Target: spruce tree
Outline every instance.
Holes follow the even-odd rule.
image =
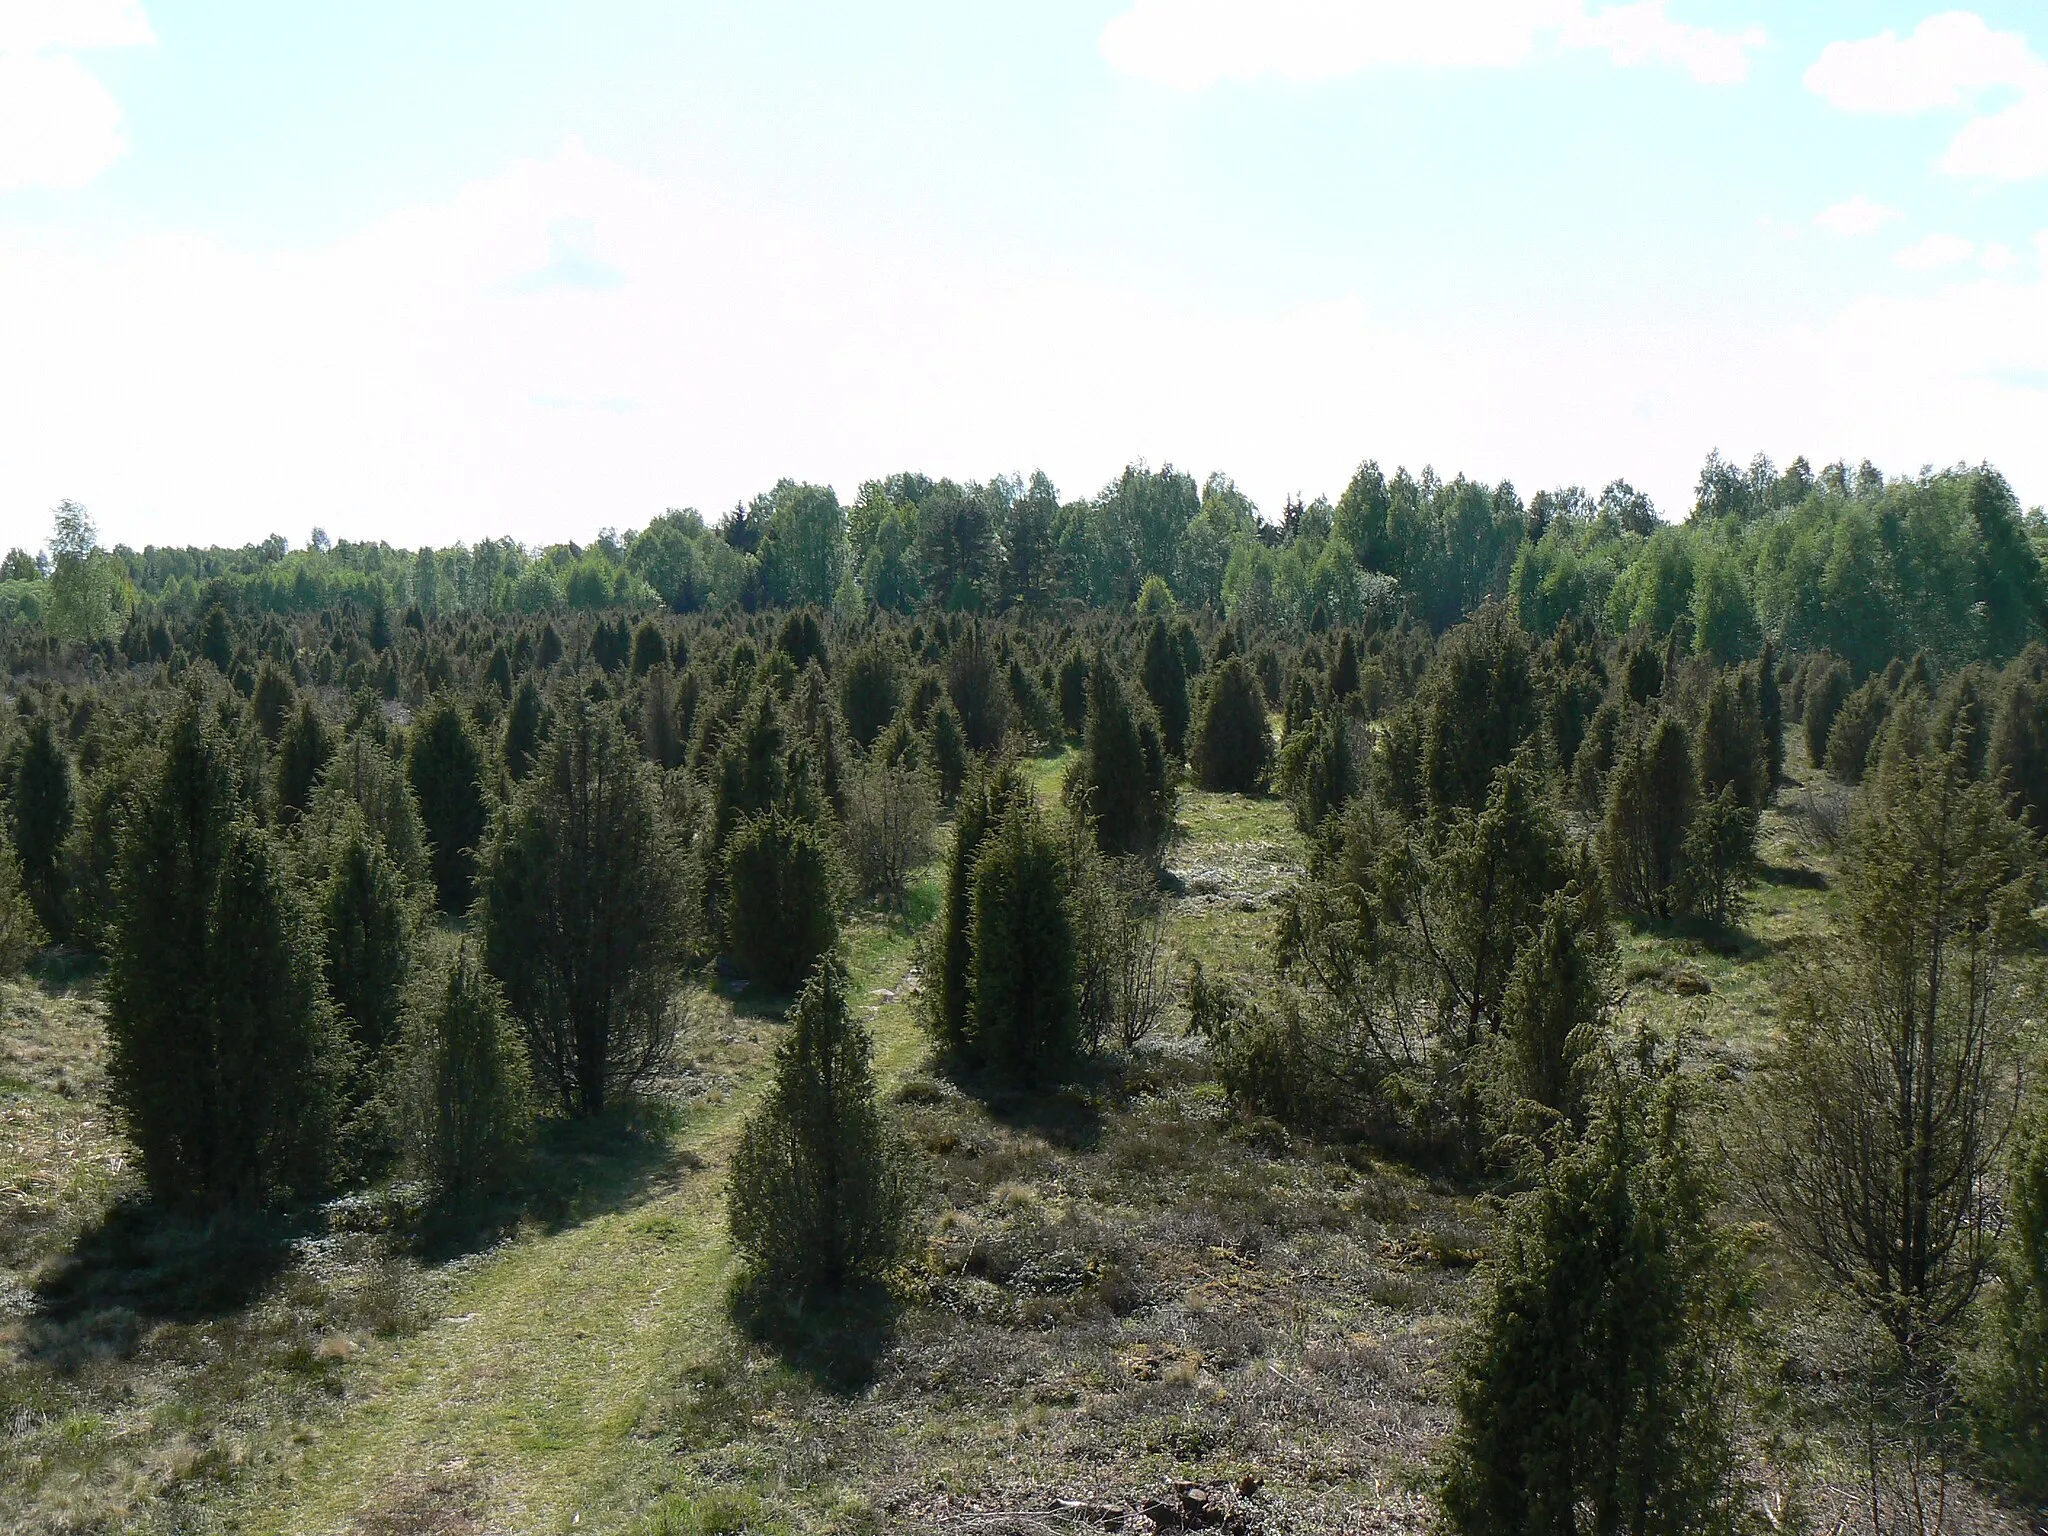
[[[472,895],[477,847],[483,840],[490,814],[483,753],[470,729],[465,713],[445,697],[432,705],[418,718],[409,745],[407,773],[428,839],[430,872],[440,910],[453,914],[466,910]]]
[[[75,771],[48,711],[35,714],[11,756],[7,777],[7,825],[19,864],[21,881],[44,931],[60,938],[68,933],[65,875],[62,854],[76,815]]]
[[[850,980],[841,961],[829,954],[813,969],[790,1018],[789,1032],[777,1049],[774,1080],[764,1104],[746,1124],[733,1155],[728,1195],[728,1218],[733,1241],[756,1285],[786,1287],[801,1296],[876,1282],[894,1265],[907,1237],[912,1207],[908,1169],[882,1123],[871,1062],[872,1043],[849,1009]]]
[[[310,1194],[319,1188],[331,1117],[334,1044],[311,923],[297,903],[267,836],[241,816],[237,758],[205,702],[190,698],[170,721],[160,763],[142,787],[125,835],[107,984],[110,1090],[151,1192],[163,1200],[222,1204]]]
[[[528,1039],[539,1084],[567,1112],[592,1116],[645,1079],[665,1058],[674,1033],[670,1005],[681,962],[689,948],[682,860],[663,821],[650,773],[613,711],[572,695],[565,699],[542,759],[497,823],[479,868],[477,918],[484,963],[501,986]]]
[[[1643,916],[1668,919],[1678,911],[1680,882],[1684,872],[1684,844],[1697,806],[1698,788],[1689,736],[1678,718],[1668,714],[1660,716],[1624,748],[1610,776],[1601,848],[1609,890],[1619,910]]]
[[[444,980],[406,1020],[397,1096],[401,1138],[410,1169],[445,1198],[487,1192],[503,1183],[531,1138],[534,1116],[532,1078],[526,1047],[495,982],[464,946]]]
[[[810,819],[773,811],[742,823],[727,845],[725,926],[728,952],[743,971],[772,991],[792,992],[838,939],[838,878],[830,846],[822,830]]]
[[[977,621],[951,650],[947,659],[946,692],[958,714],[958,722],[968,748],[979,755],[999,751],[1011,725],[1012,707],[1006,674]]]
[[[1491,1291],[1452,1393],[1456,1415],[1440,1494],[1448,1528],[1465,1536],[1592,1531],[1624,1536],[1695,1536],[1747,1529],[1744,1491],[1734,1433],[1734,1376],[1728,1365],[1741,1321],[1745,1283],[1738,1264],[1713,1224],[1711,1185],[1680,1129],[1675,1082],[1616,1093],[1585,1140],[1552,1162],[1541,1184],[1518,1202]]]
[[[1068,913],[1068,882],[1064,848],[1043,822],[1034,799],[1027,793],[1009,798],[996,829],[983,845],[973,873],[972,971],[968,1047],[971,1054],[1018,1081],[1038,1084],[1053,1075],[1071,1058],[1078,1040],[1079,1019],[1075,938]]]
[[[1162,617],[1155,616],[1146,637],[1139,667],[1139,683],[1157,716],[1167,752],[1177,758],[1184,755],[1191,712],[1184,654]]]
[[[310,809],[316,785],[336,750],[335,737],[311,699],[302,701],[279,741],[275,770],[276,803],[281,821],[288,825],[297,822]]]
[[[1274,746],[1266,715],[1264,693],[1247,662],[1232,655],[1211,674],[1194,722],[1190,764],[1198,784],[1206,790],[1251,794],[1261,791],[1273,764]]]

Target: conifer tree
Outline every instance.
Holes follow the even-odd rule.
[[[792,992],[838,939],[837,873],[826,836],[812,820],[778,811],[748,819],[734,834],[727,847],[726,945],[733,958],[748,975],[775,992]]]
[[[1837,715],[1853,690],[1849,669],[1837,658],[1827,657],[1810,664],[1804,694],[1803,727],[1809,762],[1814,769],[1825,766],[1829,738]]]
[[[544,734],[544,704],[538,687],[531,676],[524,676],[513,693],[507,713],[502,742],[502,753],[508,775],[515,782],[524,780],[539,755]]]
[[[1871,761],[1872,753],[1891,707],[1891,695],[1881,678],[1872,678],[1848,696],[1836,714],[1827,738],[1825,765],[1831,776],[1844,783],[1860,784]]]
[[[1675,1082],[1629,1087],[1615,1094],[1586,1139],[1552,1162],[1539,1186],[1519,1201],[1488,1300],[1452,1393],[1456,1415],[1440,1497],[1449,1528],[1463,1536],[1586,1531],[1628,1536],[1693,1536],[1746,1530],[1740,1459],[1734,1442],[1731,1357],[1741,1324],[1744,1284],[1738,1263],[1712,1224],[1712,1188],[1680,1129]]]
[[[1075,941],[1067,909],[1066,853],[1044,823],[1030,794],[1010,797],[998,826],[982,847],[973,873],[972,998],[968,1044],[973,1055],[1019,1081],[1042,1082],[1070,1058],[1078,1041],[1079,1020]]]
[[[1357,692],[1360,684],[1360,668],[1355,640],[1349,629],[1342,632],[1337,650],[1330,667],[1328,696],[1335,703],[1341,704]]]
[[[1700,722],[1696,745],[1697,777],[1702,795],[1710,800],[1727,788],[1741,806],[1760,812],[1767,800],[1770,781],[1769,761],[1757,708],[1743,678],[1733,671],[1723,671],[1714,678]]]
[[[1440,812],[1459,806],[1475,810],[1486,801],[1495,774],[1540,724],[1529,645],[1524,631],[1503,606],[1492,602],[1444,637],[1426,679],[1423,697],[1422,779],[1430,810]]]
[[[58,735],[48,711],[35,714],[11,756],[7,774],[7,826],[19,864],[21,881],[45,933],[61,937],[68,932],[62,852],[76,815],[76,788],[73,764]]]
[[[634,632],[630,663],[630,674],[635,678],[644,678],[655,665],[665,665],[668,659],[668,647],[658,625],[650,618],[643,621]]]
[[[276,799],[280,820],[289,825],[296,822],[310,809],[316,785],[336,750],[334,735],[310,698],[301,702],[279,741],[276,764]]]
[[[1163,739],[1157,723],[1135,709],[1122,682],[1105,658],[1098,655],[1091,670],[1089,716],[1082,749],[1069,773],[1068,792],[1093,819],[1098,849],[1108,856],[1154,857],[1162,847],[1171,828],[1172,801]]]
[[[490,812],[484,773],[484,758],[462,710],[445,697],[432,705],[418,718],[408,747],[408,776],[428,839],[430,872],[440,910],[453,914],[467,909],[473,890],[476,851],[484,836]]]
[[[667,770],[682,766],[686,755],[687,734],[676,707],[676,688],[665,659],[651,666],[645,675],[641,719],[642,746],[646,756],[656,767]]]
[[[18,974],[25,968],[45,939],[45,934],[21,883],[18,864],[10,841],[0,827],[0,977],[10,977]]]
[[[1503,1031],[1515,1070],[1514,1090],[1519,1098],[1545,1107],[1576,1135],[1586,1129],[1590,1067],[1597,1058],[1615,963],[1615,947],[1597,880],[1575,880],[1545,898],[1541,916],[1528,940],[1520,946],[1502,1005]]]
[[[1079,646],[1074,646],[1061,666],[1059,676],[1059,703],[1062,724],[1068,737],[1080,737],[1086,729],[1089,692],[1090,663]]]
[[[903,702],[903,685],[894,650],[880,642],[872,639],[857,649],[842,668],[839,681],[841,711],[848,731],[863,752],[868,750],[894,719]]]
[[[372,1074],[399,1033],[405,990],[412,959],[412,921],[402,876],[380,842],[355,814],[350,814],[332,848],[332,865],[320,897],[326,984],[340,1021],[350,1037],[360,1072]]]
[[[1841,885],[1846,921],[1831,943],[1787,963],[1781,1017],[1787,1040],[1770,1085],[1768,1108],[1778,1118],[1762,1148],[1770,1174],[1759,1192],[1790,1238],[1889,1329],[1906,1359],[1921,1361],[1962,1317],[1987,1275],[1996,1231],[1995,1177],[2022,1046],[2023,1004],[2007,980],[2014,962],[2037,942],[2030,914],[2038,893],[2038,850],[2030,834],[2002,813],[1992,786],[1969,780],[1954,752],[1927,751],[1881,761],[1864,793],[1846,848]]]
[[[955,709],[966,746],[976,754],[991,754],[1001,748],[1009,728],[1012,710],[1007,677],[977,620],[952,648],[947,658],[946,691]]]
[[[257,673],[251,704],[258,731],[266,743],[275,747],[281,739],[295,699],[295,691],[289,677],[267,658]]]
[[[124,841],[107,986],[110,1090],[152,1193],[161,1199],[219,1204],[310,1194],[319,1188],[331,1117],[334,1042],[310,922],[299,906],[266,835],[242,817],[236,756],[204,701],[190,698],[171,719],[161,761],[140,792]]]
[[[828,954],[812,972],[792,1013],[788,1034],[777,1049],[774,1080],[766,1101],[746,1125],[733,1155],[727,1214],[734,1243],[756,1284],[786,1286],[800,1295],[839,1290],[879,1280],[896,1261],[908,1234],[912,1193],[903,1154],[887,1135],[878,1104],[868,1034],[851,1015],[844,963]]]
[[[1358,728],[1340,711],[1313,716],[1289,736],[1279,758],[1279,788],[1291,806],[1297,826],[1310,836],[1363,789],[1364,767],[1354,734]]]
[[[972,995],[974,870],[984,846],[997,828],[1010,801],[1029,792],[1013,768],[1005,765],[977,771],[964,787],[956,807],[953,839],[948,855],[935,954],[927,969],[937,973],[928,983],[927,995],[931,1000],[930,1030],[944,1049],[965,1049],[971,1025]]]
[[[429,877],[426,836],[416,801],[403,769],[368,732],[359,732],[335,751],[314,792],[312,805],[305,819],[300,842],[315,865],[315,881],[324,877],[326,851],[350,815],[355,813],[378,839],[406,879],[409,889],[424,887]]]
[[[494,980],[464,946],[446,977],[406,1020],[398,1097],[401,1136],[410,1169],[445,1197],[486,1192],[503,1183],[531,1138],[534,1118],[533,1087],[526,1046]]]
[[[1778,658],[1775,646],[1767,638],[1751,675],[1751,692],[1755,701],[1767,761],[1766,798],[1771,795],[1783,777],[1784,755],[1784,705],[1778,674]]]
[[[1993,1316],[1993,1345],[1986,1406],[1998,1458],[2024,1497],[2048,1498],[2048,1102],[2036,1091],[2036,1103],[2015,1141],[2005,1202],[2009,1225],[1999,1265],[2001,1284]]]
[[[673,1033],[670,1004],[680,962],[690,947],[681,857],[664,826],[649,773],[612,710],[572,695],[565,699],[542,759],[497,823],[479,871],[477,919],[484,963],[505,991],[508,1005],[526,1033],[540,1087],[569,1113],[592,1115],[646,1078],[665,1058]]]
[[[2014,814],[2038,832],[2048,832],[2048,693],[2023,675],[2011,681],[1998,714],[1987,767],[1987,777],[1997,788]]]
[[[1162,617],[1155,616],[1145,641],[1139,669],[1139,683],[1157,716],[1167,752],[1177,758],[1184,755],[1191,711],[1188,694],[1188,680],[1183,653]]]
[[[1197,782],[1205,789],[1251,795],[1262,789],[1273,762],[1274,748],[1266,713],[1264,693],[1247,662],[1232,655],[1211,674],[1194,723],[1190,762]]]
[[[1987,777],[1992,741],[1990,707],[1979,668],[1972,666],[1960,670],[1942,691],[1931,727],[1933,744],[1941,750],[1957,751],[1965,773],[1973,780]]]
[[[719,752],[712,786],[714,854],[722,860],[727,843],[744,819],[770,811],[783,801],[788,788],[788,736],[772,690],[763,688],[754,698],[752,709],[739,728],[729,733]]]
[[[926,732],[931,760],[940,782],[942,796],[949,801],[959,794],[969,772],[971,756],[967,737],[958,714],[947,699],[943,698],[933,706]]]
[[[1660,918],[1673,916],[1678,908],[1680,882],[1684,872],[1684,844],[1697,806],[1698,788],[1688,733],[1676,716],[1662,715],[1625,746],[1610,776],[1601,846],[1609,892],[1622,911]]]

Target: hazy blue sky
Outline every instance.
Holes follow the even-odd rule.
[[[1836,0],[1038,0],[1033,5],[730,3],[0,0],[0,543],[40,543],[59,497],[86,501],[110,540],[237,542],[259,536],[575,539],[683,504],[714,512],[788,474],[839,486],[908,465],[967,478],[1044,467],[1068,495],[1094,490],[1132,457],[1230,473],[1272,512],[1288,492],[1335,494],[1362,457],[1539,486],[1627,477],[1678,513],[1704,454],[1871,458],[1890,471],[1990,458],[2032,503],[2048,498],[2048,17],[2038,2],[1961,10]]]

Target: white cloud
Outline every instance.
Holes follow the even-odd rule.
[[[2012,271],[2018,266],[2019,256],[2009,244],[1994,242],[1983,248],[1979,256],[1979,263],[1983,270],[1994,275],[2002,275]]]
[[[1904,216],[1897,209],[1871,201],[1860,193],[1851,198],[1823,209],[1813,219],[1814,225],[1826,232],[1845,237],[1865,237],[1876,233],[1887,224]]]
[[[2019,33],[1994,31],[1975,13],[1957,11],[1929,17],[1906,39],[1889,29],[1870,39],[1830,43],[1804,77],[1807,87],[1839,109],[1852,112],[1908,115],[1939,108],[1970,109],[1986,91],[2003,88],[2031,91],[2048,86],[2048,71]]]
[[[2048,174],[2048,86],[2044,86],[1992,115],[1979,117],[1964,126],[1956,135],[1941,163],[1941,168],[1952,175],[2004,181],[2027,180]]]
[[[1934,233],[1900,250],[1894,258],[1897,265],[1908,271],[1930,271],[1964,262],[1976,253],[1977,248],[1974,242],[1966,238],[1950,234]]]
[[[1398,305],[1350,295],[1266,308],[1147,283],[1020,281],[947,265],[940,250],[859,230],[823,233],[684,198],[573,146],[316,249],[259,252],[174,232],[122,237],[0,226],[0,547],[41,543],[51,506],[68,494],[92,507],[105,537],[133,544],[304,536],[308,527],[408,544],[502,533],[537,542],[640,524],[667,504],[714,511],[789,474],[854,490],[861,478],[913,466],[964,477],[1043,466],[1068,495],[1092,492],[1133,456],[1231,473],[1266,505],[1294,490],[1337,493],[1361,456],[1538,485],[1626,478],[1680,507],[1710,445],[1903,466],[1991,459],[2031,503],[2048,495],[2048,439],[2039,430],[2048,357],[2048,281],[1962,272],[1925,295],[1867,303],[1793,331],[1673,313],[1654,327],[1626,317],[1604,330],[1399,319]]]
[[[1295,81],[1333,80],[1371,67],[1506,68],[1526,63],[1541,44],[1605,51],[1617,65],[1665,64],[1683,68],[1703,83],[1728,83],[1746,78],[1750,53],[1766,43],[1761,28],[1726,34],[1676,21],[1667,14],[1667,0],[1642,0],[1589,13],[1583,0],[1294,0],[1135,0],[1130,9],[1107,22],[1098,42],[1103,56],[1120,72],[1194,91],[1221,81],[1273,77]]]
[[[0,51],[77,50],[146,44],[156,40],[140,0],[0,0]]]
[[[152,43],[156,38],[138,0],[0,0],[0,190],[31,186],[70,188],[91,181],[124,153],[127,146],[119,105],[105,86],[72,55],[77,51]]]
[[[1839,109],[1860,113],[1910,115],[1938,109],[1963,110],[1979,113],[1957,133],[1939,164],[1947,174],[2001,181],[2025,180],[2048,174],[2048,66],[2018,32],[1994,30],[1975,13],[1958,11],[1930,17],[1904,39],[1889,29],[1870,39],[1831,43],[1805,75],[1807,87]],[[2001,107],[1986,111],[1986,97],[2014,97]]]

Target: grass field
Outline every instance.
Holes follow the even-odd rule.
[[[780,1029],[774,1000],[694,992],[680,1066],[647,1100],[599,1124],[550,1127],[517,1200],[417,1239],[401,1191],[348,1200],[286,1220],[187,1226],[141,1209],[100,1096],[100,1027],[92,983],[7,986],[0,998],[0,1528],[25,1531],[476,1532],[1074,1530],[1077,1505],[1129,1505],[1182,1481],[1263,1484],[1248,1506],[1274,1531],[1422,1530],[1431,1448],[1445,1427],[1447,1370],[1503,1209],[1497,1195],[1234,1116],[1178,1023],[1059,1095],[973,1096],[934,1072],[913,1018],[912,926],[875,915],[853,927],[850,949],[893,1118],[927,1170],[926,1227],[893,1301],[808,1319],[795,1336],[754,1338],[732,1320],[721,1197],[724,1164]],[[1830,814],[1795,783],[1766,822],[1766,868],[1741,935],[1654,929],[1624,933],[1625,1014],[1696,1031],[1720,1075],[1736,1079],[1771,1038],[1770,959],[1780,946],[1825,931]],[[1190,793],[1183,798],[1168,961],[1249,973],[1265,962],[1273,901],[1304,853],[1282,804]],[[1780,1441],[1770,1461],[1819,1510],[1851,1498],[1849,1425],[1830,1394],[1854,1337],[1807,1305],[1818,1321],[1772,1342]],[[1803,1277],[1766,1252],[1769,1284],[1805,1298]],[[1048,758],[1030,770],[1050,794],[1063,764]],[[1963,1495],[1981,1530],[2005,1517]]]

